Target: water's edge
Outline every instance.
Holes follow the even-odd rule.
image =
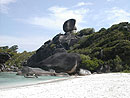
[[[15,75],[17,74],[15,73],[5,72],[3,73],[4,72],[0,73],[0,89],[13,88],[17,87],[21,87],[35,85],[40,84],[53,82],[65,80],[68,78],[71,78],[69,77],[64,77],[50,76],[40,76],[37,78],[24,78],[24,76]]]

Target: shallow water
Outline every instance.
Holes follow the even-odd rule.
[[[21,86],[33,84],[40,83],[46,80],[54,79],[63,78],[63,77],[49,76],[40,76],[37,78],[25,78],[24,76],[16,75],[16,73],[2,72],[0,74],[0,88],[13,87],[17,86]]]

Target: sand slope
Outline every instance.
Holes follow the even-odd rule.
[[[130,96],[130,73],[111,73],[107,74],[98,74],[86,76],[84,76],[76,78],[63,81],[55,82],[51,83],[47,83],[35,85],[30,86],[13,88],[5,89],[0,89],[0,98],[129,98]]]

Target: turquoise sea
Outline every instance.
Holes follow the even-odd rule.
[[[51,76],[40,76],[37,78],[25,78],[24,76],[16,75],[16,73],[5,72],[1,72],[0,75],[0,88],[5,88],[12,87],[21,86],[33,84],[40,83],[46,80],[56,79],[60,78],[64,78],[63,77]]]

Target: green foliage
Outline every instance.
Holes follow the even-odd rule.
[[[91,59],[93,60],[82,60],[81,66],[84,68],[89,70],[93,72],[96,71],[97,71],[98,68],[102,65],[103,65],[103,61],[101,60],[95,59]]]
[[[80,54],[81,60],[83,61],[92,59],[87,55]]]
[[[85,29],[84,29],[78,32],[78,36],[89,35],[95,32],[94,28],[87,28]]]
[[[12,58],[5,63],[7,66],[12,66],[12,65],[20,68],[23,62],[27,60],[28,58],[34,54],[34,52],[29,52],[23,51],[25,52],[14,54],[16,55],[12,56]]]
[[[51,44],[50,47],[52,48],[56,47],[56,44]]]
[[[82,62],[81,63],[81,67],[85,69],[89,70],[93,72],[97,70],[98,68],[104,64],[104,62],[103,61],[96,58],[92,59],[87,55],[80,54],[82,55],[80,55]]]
[[[85,48],[81,49],[70,50],[67,52],[76,53],[87,55],[91,53],[91,49],[90,49]]]
[[[30,56],[31,56],[36,52],[29,52],[23,51],[25,52],[19,53],[17,51],[18,47],[19,46],[15,45],[9,48],[8,46],[2,47],[0,47],[0,52],[9,53],[11,57],[12,58],[5,63],[8,67],[11,67],[12,65],[16,67],[19,67],[20,68],[23,62],[27,60]]]
[[[18,53],[15,52],[17,51],[12,51],[12,49],[11,49],[7,46],[3,46],[5,47],[0,47],[0,53],[8,53],[12,56]]]
[[[103,28],[97,32],[91,33],[92,34],[87,34],[87,31],[85,31],[86,29],[81,30],[80,33],[85,36],[81,37],[81,38],[78,43],[77,42],[69,52],[72,52],[87,55],[92,58],[97,58],[99,61],[99,59],[106,63],[106,64],[110,66],[112,72],[113,71],[117,71],[130,70],[130,23],[126,22],[122,22],[124,23],[116,24],[107,29]],[[93,66],[93,68],[93,69],[89,67],[92,71],[93,70],[97,68],[95,66],[98,64],[94,62],[93,59],[88,60],[89,64],[88,64],[86,60],[81,63],[87,66],[88,66],[92,64],[95,64],[91,66]]]
[[[13,45],[13,46],[9,48],[12,52],[17,52],[18,46],[19,45]]]
[[[29,52],[23,51],[25,52],[14,54],[16,55],[12,56],[12,58],[5,63],[8,67],[12,66],[12,65],[16,67],[20,67],[19,68],[21,67],[23,62],[27,60],[28,58],[34,54],[34,52]]]
[[[123,67],[122,65],[122,61],[118,55],[115,56],[117,57],[113,60],[113,64],[115,68],[115,71],[119,71],[117,72],[122,71]]]
[[[75,35],[79,38],[81,39],[76,43],[73,46],[69,47],[71,49],[67,51],[69,52],[76,53],[80,54],[82,60],[81,65],[82,68],[85,68],[93,72],[98,70],[101,66],[107,65],[110,67],[110,71],[117,72],[121,71],[128,72],[130,71],[130,23],[126,22],[124,22],[122,23],[113,25],[109,28],[108,29],[102,28],[97,32],[95,32],[93,28],[90,28],[84,29],[73,35]],[[9,48],[8,46],[2,47],[0,47],[0,52],[4,52],[9,53],[12,57],[13,58],[5,63],[9,66],[14,65],[20,67],[22,62],[27,60],[27,58],[31,56],[34,52],[29,52],[17,53],[18,46],[16,45],[13,46]],[[56,46],[56,44],[51,44],[50,46],[53,50]],[[56,37],[52,40],[55,40],[59,37]],[[64,46],[68,47],[65,42]],[[50,43],[50,41],[49,40],[46,44]]]
[[[121,71],[124,73],[130,73],[130,70],[123,70],[125,71]]]
[[[98,63],[92,60],[84,60],[86,61],[82,61],[82,63],[86,69],[87,69],[93,72],[95,70],[96,70],[99,65],[98,64]]]
[[[126,65],[123,66],[123,70],[129,70],[130,72],[130,66],[126,64]]]
[[[102,28],[98,31],[101,32],[106,32],[106,29],[104,28]]]

